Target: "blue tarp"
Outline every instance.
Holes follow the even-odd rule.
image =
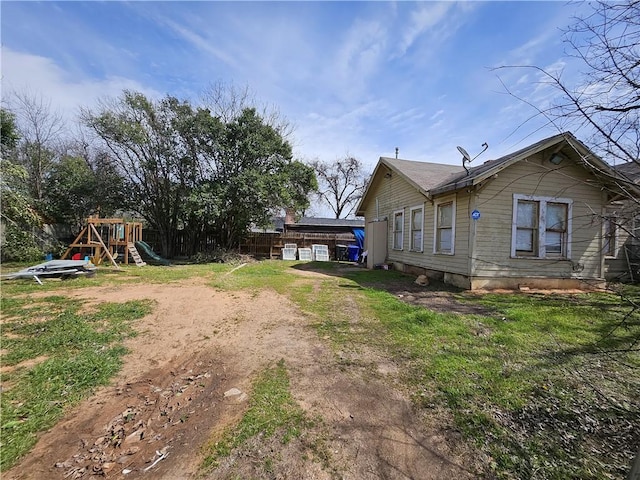
[[[356,241],[358,246],[362,251],[364,248],[364,243],[365,229],[363,228],[353,228],[352,230],[356,238]]]

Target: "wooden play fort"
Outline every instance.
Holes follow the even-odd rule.
[[[130,257],[137,266],[146,266],[136,247],[136,242],[142,242],[142,232],[143,228],[141,222],[130,222],[120,218],[108,218],[88,217],[86,226],[71,244],[60,259],[65,259],[74,252],[72,258],[76,257],[80,259],[89,256],[95,265],[101,264],[103,260],[107,259],[117,268],[116,258],[122,258],[123,263],[128,264]]]

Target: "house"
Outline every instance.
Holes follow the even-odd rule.
[[[608,206],[622,198],[624,193],[617,183],[618,174],[570,133],[563,133],[542,140],[510,154],[472,168],[381,157],[355,214],[365,217],[366,227],[365,240],[368,251],[368,268],[385,262],[402,271],[426,275],[466,289],[516,288],[520,286],[551,288],[586,288],[600,285],[605,279],[605,261],[608,235],[605,230]]]
[[[629,197],[611,202],[606,208],[605,223],[605,274],[606,278],[636,281],[640,281],[640,199]],[[631,185],[640,185],[640,163],[634,162],[627,162],[614,167],[615,171],[621,178],[622,186]]]

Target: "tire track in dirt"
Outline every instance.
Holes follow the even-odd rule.
[[[32,451],[16,466],[2,476],[7,479],[78,478],[125,478],[193,479],[202,456],[200,448],[214,432],[236,423],[247,406],[242,396],[225,398],[224,393],[234,387],[248,393],[254,374],[283,357],[290,372],[292,394],[309,415],[323,417],[322,435],[327,435],[330,468],[321,468],[316,461],[291,447],[283,447],[273,478],[329,478],[362,479],[395,478],[473,478],[463,466],[464,459],[452,449],[446,433],[439,429],[426,430],[406,398],[384,375],[372,376],[358,369],[341,369],[335,356],[310,327],[311,320],[286,298],[269,290],[229,292],[209,288],[203,281],[190,280],[177,283],[87,288],[65,292],[68,296],[92,302],[150,299],[157,301],[153,313],[135,323],[140,334],[126,342],[130,352],[124,359],[124,367],[109,387],[99,389],[41,437]],[[255,473],[255,458],[236,458],[232,472]],[[227,478],[231,470],[217,469],[206,478]],[[382,361],[362,351],[362,364]],[[157,452],[168,455],[145,473],[158,457]]]

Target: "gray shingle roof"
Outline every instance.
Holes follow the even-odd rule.
[[[564,140],[573,140],[578,142],[571,133],[562,133],[541,140],[516,151],[503,156],[497,159],[487,161],[480,165],[467,167],[469,170],[468,174],[464,171],[460,174],[449,179],[430,189],[432,194],[437,194],[452,190],[473,184],[477,179],[484,177],[488,173],[492,174],[516,161],[527,157],[547,148]]]
[[[295,223],[296,226],[316,226],[349,227],[364,227],[365,224],[364,219],[345,219],[323,218],[304,217]]]
[[[389,166],[426,191],[460,175],[466,172],[461,166],[424,162],[414,161],[385,157],[381,157],[381,161]]]
[[[624,176],[634,183],[639,184],[640,182],[640,163],[632,162],[626,162],[628,163],[621,164],[614,167],[616,171]]]
[[[494,160],[490,160],[478,166],[468,166],[468,172],[460,165],[452,165],[396,159],[382,156],[373,174],[376,175],[381,165],[398,174],[429,198],[479,183],[511,165],[530,156],[549,148],[557,146],[566,141],[576,153],[570,153],[574,158],[582,163],[584,167],[596,174],[611,175],[612,169],[569,132],[565,132],[541,140],[516,151]],[[368,188],[359,205],[356,214],[364,215],[363,207],[368,194]]]

